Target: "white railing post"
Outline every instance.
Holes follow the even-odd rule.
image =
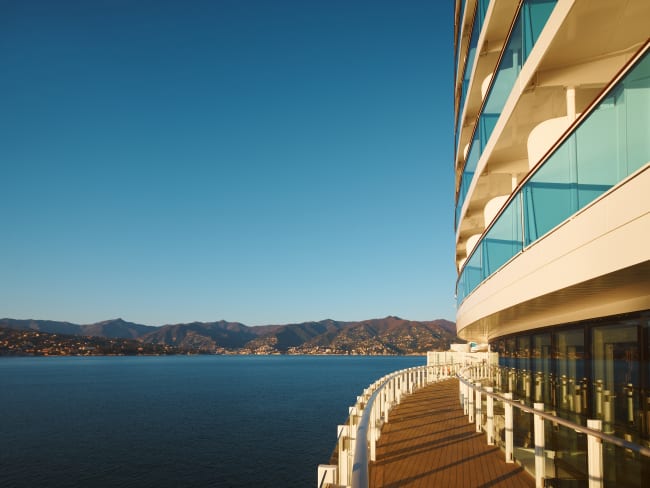
[[[541,416],[534,414],[534,433],[535,455],[535,474],[536,488],[543,488],[543,482],[545,475],[545,451],[544,419]],[[534,403],[533,407],[535,410],[544,411],[544,403]]]
[[[474,416],[475,412],[474,401],[474,392],[472,387],[473,383],[470,379],[469,383],[470,389],[469,387],[468,396],[469,403],[468,408],[468,422],[470,423],[474,423]]]
[[[349,430],[349,426],[345,425],[338,425],[338,432],[339,446],[338,455],[338,484],[346,486],[348,483],[348,470]]]
[[[589,488],[602,488],[604,476],[603,467],[603,451],[602,440],[594,436],[588,435],[587,437],[588,459],[588,466]],[[601,431],[602,429],[602,421],[589,419],[587,422],[587,427],[591,429]]]
[[[464,384],[463,382],[459,382],[459,400],[461,408],[463,408],[464,402],[463,397],[464,399]]]
[[[469,400],[468,396],[469,388],[468,384],[467,384],[463,382],[463,405],[464,415],[469,415]]]
[[[482,396],[480,390],[481,384],[480,382],[476,384],[476,398],[475,402],[476,408],[476,432],[482,432]]]
[[[376,461],[376,442],[377,438],[376,427],[376,419],[375,417],[374,404],[371,411],[370,424],[369,431],[370,429],[370,461]]]
[[[386,393],[386,401],[384,407],[384,423],[388,422],[388,415],[390,412],[391,403],[390,402],[390,389],[393,382],[391,381],[390,380],[386,386],[389,389]]]
[[[504,402],[505,418],[505,459],[506,463],[514,463],[513,454],[513,407],[508,403]],[[512,393],[504,393],[503,397],[509,400],[512,400]]]
[[[333,485],[337,484],[336,473],[337,475],[337,466],[333,465],[319,465],[317,472],[317,487],[321,488],[327,485]]]
[[[487,417],[487,445],[494,445],[494,407],[493,409],[494,400],[492,396],[487,395],[486,399]],[[494,392],[492,387],[486,387],[486,392],[490,393]]]

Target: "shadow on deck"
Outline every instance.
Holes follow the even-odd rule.
[[[517,464],[506,464],[501,450],[495,446],[487,446],[484,434],[475,433],[475,425],[464,416],[458,400],[458,380],[452,379],[440,383],[432,384],[407,397],[391,411],[388,423],[383,426],[381,437],[377,445],[377,461],[369,465],[370,488],[422,487],[534,487],[534,479]]]

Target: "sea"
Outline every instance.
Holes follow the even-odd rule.
[[[426,364],[422,356],[184,356],[152,357],[54,357],[0,358],[0,487],[316,487],[317,464],[327,464],[335,445],[337,425],[345,422],[349,408],[367,385],[385,374],[399,369]]]

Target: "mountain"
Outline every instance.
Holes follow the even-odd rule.
[[[89,336],[111,338],[139,338],[147,333],[157,329],[157,327],[147,326],[130,322],[127,322],[120,318],[84,325],[80,325],[67,322],[62,322],[46,320],[36,320],[30,319],[24,320],[10,319],[0,319],[0,327],[23,330],[34,330],[54,334],[60,334]]]
[[[81,325],[82,335],[110,338],[139,338],[158,329],[157,327],[143,325],[125,321],[119,318],[82,326]]]
[[[215,351],[219,349],[238,349],[257,336],[254,327],[249,327],[239,323],[227,322],[223,321],[205,323],[195,322],[188,324],[178,324],[162,326],[142,337],[143,342],[147,343],[171,345],[187,349],[194,349],[202,351]]]
[[[31,320],[33,319],[22,320],[5,318],[0,320],[0,327],[22,330],[32,330],[55,334],[82,335],[81,326],[67,322],[62,322],[46,320]]]
[[[43,320],[0,319],[0,327],[56,333],[108,338],[136,339],[144,344],[172,346],[180,349],[214,353],[265,354],[402,354],[423,353],[429,350],[447,350],[450,343],[458,341],[454,323],[445,320],[421,321],[412,321],[392,316],[353,322],[336,321],[331,319],[293,324],[252,327],[236,322],[219,321],[215,322],[196,322],[152,327],[116,319],[85,325]]]

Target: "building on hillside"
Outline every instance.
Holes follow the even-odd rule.
[[[457,330],[461,339],[490,344],[490,349],[499,353],[499,375],[503,375],[502,387],[526,402],[543,402],[546,409],[574,419],[602,418],[604,430],[649,447],[650,441],[650,3],[646,0],[461,0],[456,2],[455,54],[455,250],[457,270]],[[610,482],[637,487],[646,463],[615,458],[616,470],[609,470]]]

